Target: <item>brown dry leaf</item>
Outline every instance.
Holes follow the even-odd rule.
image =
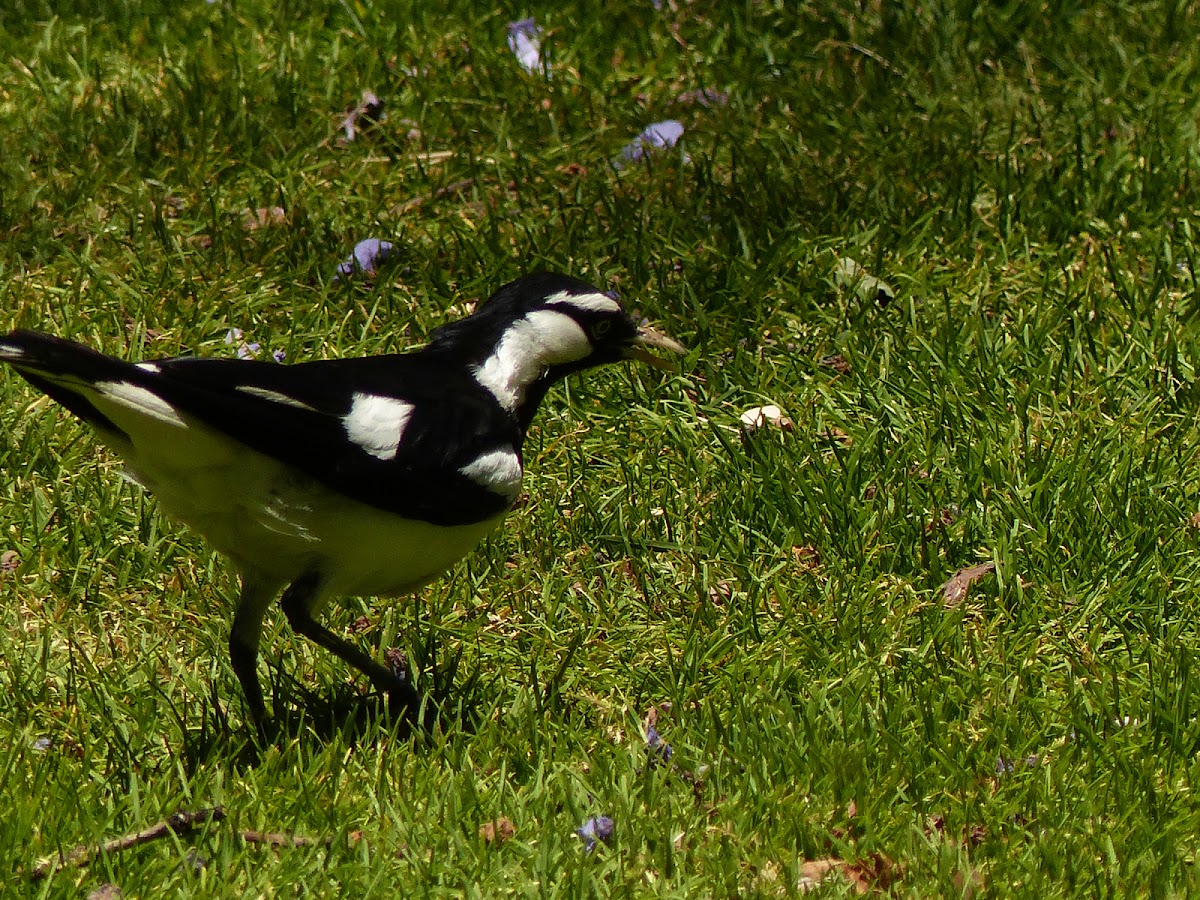
[[[117,900],[122,897],[122,892],[118,885],[110,883],[104,883],[92,890],[87,896],[87,900]]]
[[[803,862],[800,871],[800,876],[797,882],[797,890],[803,893],[817,889],[828,878],[844,871],[846,867],[845,861],[840,859],[831,857]]]
[[[556,167],[556,171],[571,176],[586,176],[588,173],[588,168],[577,162],[571,162]]]
[[[840,374],[846,374],[850,372],[851,368],[850,364],[840,352],[822,357],[819,361],[819,365],[830,368]]]
[[[873,853],[846,866],[845,873],[860,895],[871,891],[884,891],[891,887],[903,874],[901,867],[881,853]]]
[[[733,598],[734,592],[733,585],[727,580],[722,580],[710,588],[708,593],[709,601],[715,606],[724,607],[729,600]]]
[[[815,570],[820,567],[820,556],[818,550],[814,547],[810,545],[796,545],[792,547],[792,554],[794,559],[801,571],[807,572]]]
[[[16,551],[11,549],[0,552],[0,573],[5,573],[14,571],[18,568],[19,562],[19,557]]]
[[[830,426],[824,431],[817,436],[821,439],[829,443],[837,443],[844,447],[850,447],[853,442],[849,435],[841,429],[835,426]]]
[[[768,861],[759,867],[749,866],[750,870],[753,874],[752,887],[756,893],[766,893],[772,896],[777,896],[783,893],[784,889],[780,882],[780,868],[774,861]]]
[[[940,528],[945,528],[953,524],[958,518],[961,513],[957,506],[949,506],[940,508],[930,521],[926,523],[925,529],[928,534]]]
[[[125,310],[122,308],[121,313],[127,331],[135,337],[141,331],[147,342],[155,342],[161,340],[163,336],[161,332],[157,330],[149,328],[143,328],[142,324]]]
[[[516,831],[514,823],[506,817],[501,816],[493,821],[485,823],[479,828],[479,836],[487,843],[494,843],[501,845],[513,837]]]
[[[942,586],[943,604],[948,607],[955,607],[961,604],[965,599],[971,586],[985,575],[994,572],[996,567],[994,563],[988,562],[960,569]]]
[[[644,726],[647,730],[652,727],[656,727],[660,717],[669,714],[673,707],[672,701],[664,701],[648,708],[644,717]]]
[[[963,843],[968,846],[972,847],[977,846],[986,840],[988,834],[986,826],[977,823],[975,824],[965,825],[963,829]]]
[[[853,862],[831,857],[807,861],[801,867],[796,890],[803,892],[815,890],[835,874],[844,877],[853,887],[857,894],[886,890],[897,881],[902,873],[902,869],[884,855],[876,853]]]
[[[273,207],[263,207],[252,210],[247,210],[243,219],[243,227],[247,230],[254,230],[264,227],[281,224],[286,221],[286,211],[281,207],[275,206]]]
[[[1188,520],[1188,525],[1193,528],[1200,529],[1200,512],[1196,512]]]
[[[961,872],[956,872],[953,877],[953,882],[956,888],[960,891],[962,896],[968,900],[974,896],[976,890],[982,890],[985,886],[985,882],[982,875],[976,870],[972,870],[966,873]]]
[[[367,616],[363,615],[358,617],[349,627],[350,634],[359,634],[368,630],[371,626],[371,621]]]

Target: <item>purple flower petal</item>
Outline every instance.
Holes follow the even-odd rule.
[[[350,278],[360,272],[369,275],[374,275],[379,267],[389,256],[394,248],[392,243],[375,238],[368,238],[356,244],[352,255],[342,262],[338,267],[335,281],[343,277]]]
[[[615,822],[610,816],[601,816],[589,818],[576,832],[583,841],[585,852],[593,852],[597,846],[597,842],[610,843],[615,833]]]
[[[540,37],[541,31],[532,17],[508,23],[508,45],[517,58],[519,63],[527,72],[532,73],[539,71],[542,67],[540,55]]]
[[[673,749],[669,743],[663,740],[657,729],[654,725],[649,725],[646,731],[646,749],[650,767],[669,762],[673,756]]]
[[[641,133],[622,150],[621,159],[627,162],[636,162],[642,160],[646,155],[647,149],[664,149],[674,147],[684,132],[684,126],[677,120],[670,119],[654,123],[646,127]]]
[[[281,363],[285,360],[286,356],[286,352],[283,350],[276,350],[271,353],[276,362]]]
[[[345,141],[349,142],[355,139],[360,119],[367,124],[374,124],[382,119],[385,105],[383,100],[368,89],[363,94],[361,102],[347,113],[342,122],[342,127],[345,137]]]

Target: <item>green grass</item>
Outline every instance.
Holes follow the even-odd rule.
[[[520,8],[393,2],[54,3],[8,0],[0,23],[0,329],[35,326],[128,357],[230,353],[229,328],[297,360],[401,349],[519,273],[552,267],[613,288],[696,351],[679,377],[629,367],[594,373],[550,394],[526,449],[528,502],[474,555],[414,600],[349,599],[327,622],[373,649],[402,648],[447,701],[433,733],[399,738],[382,718],[348,715],[365,683],[275,620],[264,653],[284,731],[256,760],[225,646],[237,578],[195,535],[167,522],[81,427],[10,374],[0,377],[0,551],[16,551],[16,571],[0,573],[0,895],[74,897],[111,882],[129,896],[787,896],[798,892],[806,861],[842,857],[898,897],[1185,897],[1197,890],[1200,677],[1194,678],[1200,550],[1191,517],[1200,509],[1200,290],[1195,277],[1200,229],[1200,11],[1194,3],[688,3],[552,4]],[[31,883],[21,872],[43,856],[144,829],[174,812],[222,804],[228,818]],[[393,239],[401,259],[375,286],[332,284],[336,264],[365,236]],[[645,124],[671,115],[688,127],[680,148],[618,172],[611,163]],[[551,74],[525,75],[506,46],[505,22],[536,14]],[[338,116],[368,88],[388,101],[388,120],[348,145],[338,143]],[[843,256],[894,286],[894,303],[867,301],[834,277]],[[667,702],[658,727],[674,749],[673,767],[646,767],[643,715]],[[742,438],[738,414],[771,401],[796,425]],[[986,560],[997,566],[954,608],[940,590],[956,569]],[[573,830],[600,813],[616,819],[614,844],[586,854]],[[244,829],[314,837],[315,846],[273,849],[242,840]],[[681,105],[679,94],[708,86],[729,92],[727,106]],[[517,830],[503,846],[482,840],[478,828],[503,815]],[[284,223],[246,229],[247,210],[282,207]],[[820,896],[854,894],[835,876]],[[846,373],[820,362],[840,352]]]

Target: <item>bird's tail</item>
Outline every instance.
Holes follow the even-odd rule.
[[[9,364],[28,382],[98,430],[122,438],[124,433],[90,401],[88,395],[96,383],[127,380],[136,366],[103,354],[83,345],[46,334],[29,331],[16,331],[0,339],[0,361]]]

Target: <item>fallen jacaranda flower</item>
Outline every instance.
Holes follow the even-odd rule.
[[[528,72],[533,73],[541,70],[542,66],[540,55],[540,39],[541,31],[538,27],[534,18],[530,17],[509,23],[507,27],[508,31],[508,44],[521,66]]]
[[[606,816],[590,817],[576,832],[583,841],[585,853],[595,851],[598,842],[610,843],[615,833],[615,821],[610,817]]]
[[[363,95],[361,102],[347,113],[341,122],[345,141],[349,142],[355,140],[360,120],[368,124],[373,124],[381,120],[383,116],[385,105],[384,101],[368,89]]]
[[[650,767],[669,762],[673,755],[673,749],[670,744],[663,739],[654,725],[649,725],[646,730],[646,750]]]
[[[648,126],[622,150],[621,159],[625,162],[636,162],[645,158],[648,149],[665,149],[674,147],[684,132],[684,126],[677,120],[669,119],[654,123]]]
[[[353,254],[338,266],[335,282],[341,278],[350,278],[359,273],[374,275],[379,267],[390,255],[394,246],[389,242],[374,238],[368,238],[357,243],[354,248]]]
[[[251,360],[257,358],[262,349],[261,344],[257,342],[248,342],[244,340],[244,333],[241,328],[233,327],[228,330],[224,338],[224,344],[231,346],[236,345],[236,355],[239,360]],[[283,350],[272,351],[272,356],[277,362],[281,362],[286,355]]]

